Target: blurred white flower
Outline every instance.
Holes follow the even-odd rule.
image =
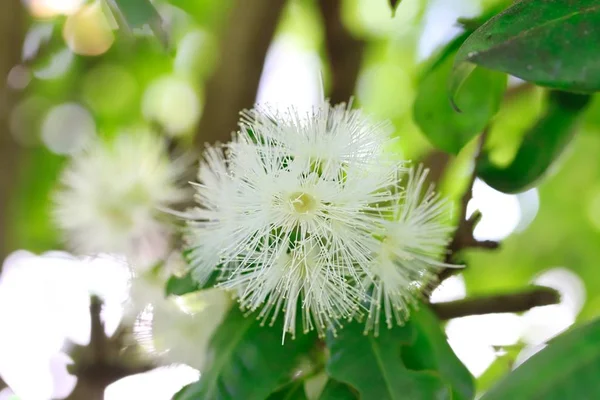
[[[274,323],[280,311],[284,312],[284,333],[295,334],[297,311],[301,306],[303,331],[315,329],[321,335],[344,319],[360,314],[360,307],[372,308],[370,322],[380,307],[401,309],[428,275],[431,266],[446,266],[437,260],[444,248],[449,228],[436,220],[446,211],[430,191],[421,197],[425,175],[421,170],[410,173],[406,187],[399,185],[405,170],[402,163],[384,151],[390,142],[389,124],[371,122],[359,112],[342,105],[335,107],[324,104],[304,116],[293,109],[280,113],[258,108],[244,113],[237,136],[227,146],[207,148],[200,167],[196,198],[199,206],[187,214],[189,221],[188,240],[193,277],[203,283],[216,272],[219,276],[221,286],[237,293],[242,309],[260,310],[259,317]],[[368,300],[370,288],[374,288],[374,300]]]
[[[137,313],[133,327],[134,338],[153,360],[165,365],[176,364],[185,364],[201,371],[205,365],[208,345],[212,335],[224,318],[232,303],[230,295],[224,290],[215,288],[192,293],[182,296],[174,296],[166,297],[164,292],[165,282],[161,279],[148,275],[135,277],[132,284],[130,311],[126,314]]]
[[[416,299],[415,293],[424,289],[425,284],[435,277],[431,272],[438,268],[456,267],[456,266],[439,261],[448,243],[449,236],[453,229],[448,223],[447,219],[449,212],[448,204],[435,194],[432,187],[424,188],[428,171],[421,168],[410,170],[403,192],[403,198],[394,212],[393,218],[389,221],[383,221],[384,231],[372,264],[372,277],[367,277],[366,287],[372,286],[372,296],[370,300],[366,331],[374,330],[378,333],[381,311],[385,311],[385,321],[388,327],[392,327],[394,319],[401,325],[407,318],[410,306]]]
[[[186,191],[178,185],[186,166],[181,160],[170,162],[163,141],[158,137],[148,132],[139,132],[135,134],[121,134],[112,141],[96,141],[74,157],[61,175],[61,186],[55,196],[54,219],[63,232],[69,247],[78,253],[91,254],[106,252],[126,255],[136,267],[149,266],[165,256],[169,248],[170,227],[164,221],[165,215],[158,209],[168,207],[186,199]]]

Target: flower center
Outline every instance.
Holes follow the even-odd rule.
[[[314,211],[317,207],[317,202],[314,197],[304,192],[295,192],[290,195],[289,199],[292,206],[294,210],[298,213],[305,214],[309,212]]]

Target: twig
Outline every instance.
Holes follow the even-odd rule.
[[[364,42],[353,37],[344,25],[341,16],[342,0],[319,0],[318,4],[323,18],[325,33],[325,44],[331,69],[332,81],[332,86],[329,98],[334,105],[341,102],[347,102],[353,95],[361,64],[364,46]]]
[[[488,128],[486,128],[479,138],[472,172],[466,190],[460,200],[458,225],[454,235],[447,249],[447,253],[445,259],[445,263],[452,263],[456,254],[460,251],[467,248],[474,248],[495,249],[499,247],[499,243],[494,241],[479,241],[474,238],[473,231],[482,216],[479,211],[474,212],[468,219],[466,218],[468,204],[472,197],[472,190],[476,177],[476,166],[480,158],[484,144],[488,134]],[[458,268],[446,268],[439,271],[436,281],[432,290],[440,283],[451,275],[460,271]]]
[[[16,188],[19,166],[21,159],[22,149],[15,141],[9,129],[9,116],[16,99],[15,93],[5,85],[10,70],[20,62],[21,50],[25,28],[23,24],[26,19],[23,11],[24,7],[20,0],[7,0],[3,5],[0,14],[0,35],[3,39],[0,43],[0,178],[0,265],[10,250],[8,241],[11,218],[12,214],[9,209]]]
[[[215,74],[208,80],[206,91],[205,106],[194,141],[197,149],[203,150],[205,143],[225,142],[229,140],[232,132],[236,130],[240,111],[253,106],[256,96],[266,54],[274,34],[280,16],[286,2],[285,0],[236,0],[229,18],[223,38],[220,44],[221,53]]]
[[[560,295],[556,290],[545,287],[536,287],[532,289],[521,293],[505,294],[483,297],[479,297],[449,302],[430,304],[431,307],[441,320],[445,320],[472,315],[478,315],[494,313],[514,313],[523,312],[535,307],[560,303]]]

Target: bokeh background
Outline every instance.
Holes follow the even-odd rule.
[[[269,22],[255,24],[254,29],[266,32],[266,58],[231,40],[231,30],[254,17],[236,11],[236,0],[174,0],[153,2],[162,17],[162,29],[150,24],[124,29],[112,1],[56,0],[4,0],[0,17],[0,75],[2,82],[0,141],[0,260],[4,260],[0,285],[0,377],[12,387],[0,381],[0,399],[80,398],[73,389],[82,384],[68,371],[79,349],[90,343],[94,326],[90,313],[90,293],[101,294],[105,306],[101,315],[107,337],[114,335],[123,315],[121,304],[127,296],[126,278],[118,254],[76,260],[68,255],[50,215],[52,193],[65,162],[96,137],[111,137],[128,130],[153,130],[169,137],[175,146],[190,147],[194,141],[213,141],[234,129],[223,109],[247,106],[231,100],[237,87],[250,91],[245,97],[283,109],[291,105],[305,111],[319,102],[324,93],[337,102],[354,95],[354,104],[377,118],[390,120],[396,129],[399,149],[407,160],[424,160],[444,171],[439,183],[443,194],[457,201],[467,182],[472,146],[453,158],[434,150],[413,120],[413,106],[421,72],[429,57],[462,32],[456,18],[477,16],[503,0],[403,0],[393,17],[387,0],[305,0],[273,1],[271,14],[281,8],[280,18],[273,18],[273,38],[268,34]],[[454,319],[445,325],[450,344],[475,377],[480,391],[544,346],[547,341],[573,324],[600,315],[600,165],[600,101],[597,95],[579,127],[580,133],[550,175],[538,187],[517,195],[505,195],[476,180],[468,211],[480,210],[484,216],[475,231],[475,239],[503,241],[497,251],[469,250],[465,256],[470,268],[446,281],[432,296],[432,302],[459,299],[468,295],[507,292],[531,283],[557,288],[562,294],[561,304],[538,307],[522,314],[495,314]],[[526,127],[541,113],[541,89],[510,78],[507,94],[488,141],[497,160],[510,160]],[[133,399],[169,399],[180,387],[197,379],[198,371],[182,364],[141,372],[125,369],[119,377],[96,383],[105,400]],[[240,79],[216,90],[211,78],[224,67],[244,71]]]

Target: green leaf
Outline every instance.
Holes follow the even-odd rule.
[[[499,109],[506,86],[507,79],[505,74],[492,71],[482,68],[477,68],[466,81],[460,91],[454,98],[455,106],[450,102],[445,91],[452,69],[457,50],[465,36],[465,34],[451,42],[435,61],[423,77],[416,96],[413,113],[414,120],[433,145],[440,149],[450,153],[457,154],[469,141],[483,130]]]
[[[147,24],[157,38],[159,38],[165,47],[168,45],[168,38],[167,34],[163,28],[162,18],[156,9],[149,0],[108,0],[115,17],[121,28],[130,33],[133,29],[142,28]]]
[[[481,400],[530,399],[559,400],[566,399],[595,399],[600,398],[600,386],[598,382],[598,375],[600,371],[600,347],[598,341],[600,337],[600,320],[596,320],[583,326],[575,328],[551,341],[547,347],[529,359],[498,383],[483,396]]]
[[[177,296],[181,296],[189,293],[194,292],[201,290],[200,286],[197,282],[193,280],[190,273],[189,273],[182,277],[172,276],[168,279],[165,290],[166,290],[166,296],[173,295]]]
[[[490,20],[478,29],[464,42],[456,57],[455,68],[450,87],[452,97],[473,69],[473,64],[508,73],[530,82],[557,89],[588,93],[600,90],[600,57],[597,40],[600,35],[600,3],[596,0],[522,0]]]
[[[452,399],[457,400],[473,399],[475,392],[474,378],[467,369],[457,357],[449,345],[445,334],[440,327],[440,322],[430,309],[423,305],[419,309],[412,312],[410,321],[416,331],[416,338],[412,345],[403,347],[402,357],[406,366],[410,369],[417,370],[434,370],[440,373],[441,377],[452,386]]]
[[[282,389],[277,391],[269,396],[266,400],[308,400],[304,388],[304,383],[302,380],[298,380],[286,386]]]
[[[526,133],[515,157],[510,164],[504,167],[498,167],[491,162],[487,154],[483,154],[477,166],[477,173],[487,184],[502,192],[513,193],[524,191],[536,185],[568,145],[574,135],[576,122],[589,101],[590,97],[586,95],[580,95],[564,92],[552,92],[549,97],[546,111]]]
[[[319,398],[319,400],[353,400],[358,399],[357,394],[347,385],[338,381],[330,379],[327,383],[324,389]]]
[[[331,355],[326,367],[329,375],[336,380],[346,383],[357,389],[362,399],[394,400],[401,399],[421,399],[425,400],[438,399],[451,399],[450,389],[442,380],[439,375],[432,371],[411,371],[404,364],[402,360],[403,345],[411,345],[415,338],[415,332],[410,324],[400,327],[396,326],[391,329],[382,328],[378,337],[364,335],[362,323],[354,322],[349,324],[340,331],[337,336],[328,335],[327,342]]]
[[[287,339],[282,346],[281,342],[283,327],[283,319],[281,315],[273,326],[262,326],[256,319],[256,314],[246,317],[237,307],[233,307],[226,318],[214,334],[209,349],[209,366],[202,374],[199,381],[185,387],[175,395],[175,400],[225,400],[230,399],[263,400],[292,379],[293,373],[301,356],[306,355],[316,341],[315,334],[301,334],[295,340]]]

